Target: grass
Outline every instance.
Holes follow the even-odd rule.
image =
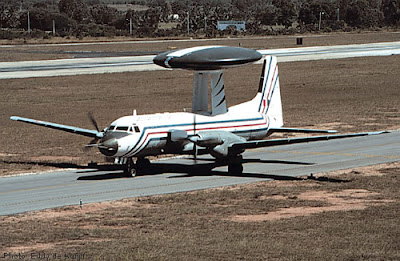
[[[83,257],[87,260],[394,260],[400,260],[399,191],[399,162],[375,167],[373,173],[365,168],[339,172],[338,176],[324,175],[331,178],[348,182],[326,182],[315,180],[261,182],[254,184],[175,194],[84,205],[82,209],[73,206],[4,217],[0,217],[0,257],[5,253],[42,253]],[[9,116],[17,115],[91,128],[85,112],[93,110],[102,128],[123,114],[130,114],[134,107],[140,114],[164,111],[180,111],[191,106],[192,73],[181,71],[149,72],[6,80],[0,82],[0,132],[2,136],[0,155],[0,175],[8,175],[12,172],[36,171],[69,164],[84,164],[92,160],[101,161],[102,157],[96,152],[84,153],[81,149],[88,139],[73,135],[9,121]],[[285,122],[286,126],[304,126],[336,128],[342,131],[360,131],[399,128],[398,73],[399,56],[389,56],[279,64],[281,87]],[[261,66],[254,65],[228,70],[224,76],[227,89],[227,100],[230,105],[247,100],[256,93]],[[374,41],[377,34],[352,35],[354,41]],[[282,44],[264,41],[265,46],[284,46],[295,40],[285,37]],[[167,45],[148,45],[147,49],[167,49]],[[333,42],[346,41],[345,36]],[[111,51],[122,50],[122,44]],[[261,41],[251,46],[261,46]],[[319,197],[309,197],[318,192]],[[276,218],[269,220],[271,214]]]
[[[90,260],[244,260],[398,260],[400,256],[400,230],[398,225],[399,191],[399,163],[380,166],[375,170],[378,176],[364,176],[362,168],[357,172],[345,171],[333,178],[350,182],[322,182],[313,180],[260,182],[252,185],[244,185],[201,191],[131,199],[108,203],[84,205],[82,210],[77,207],[67,207],[0,218],[0,233],[5,236],[0,244],[3,251],[19,252],[70,253],[84,254]],[[339,193],[331,199],[338,199],[355,206],[364,200],[366,207],[360,210],[338,211],[325,211],[321,213],[274,220],[239,222],[231,218],[240,215],[250,216],[304,207],[321,208],[334,204],[323,197],[313,200],[303,200],[300,195],[311,192]],[[347,195],[343,192],[351,190],[364,191],[368,196]]]

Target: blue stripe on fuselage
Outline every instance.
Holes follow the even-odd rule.
[[[267,79],[265,80],[262,93],[261,100],[259,107],[258,112],[260,112],[262,104],[263,98],[265,94],[266,86],[268,82],[270,74],[270,71],[272,63],[272,55],[270,58],[268,71],[267,75]]]
[[[177,127],[188,126],[192,126],[195,124],[193,123],[186,123],[182,124],[163,125],[155,126],[150,126],[144,127],[140,137],[138,141],[133,147],[132,149],[123,155],[121,156],[124,157],[125,157],[130,154],[134,155],[138,152],[136,151],[140,148],[136,148],[141,141],[147,129],[153,129],[171,127]],[[264,117],[260,117],[258,118],[248,119],[228,120],[224,121],[204,122],[200,123],[196,123],[196,125],[202,125],[220,123],[239,122],[247,121],[251,121],[262,120],[263,118]],[[269,125],[269,120],[268,123]]]

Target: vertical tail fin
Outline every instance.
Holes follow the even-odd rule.
[[[211,93],[212,115],[216,115],[226,113],[227,111],[225,98],[224,83],[223,75],[222,71],[216,71],[218,72],[214,72],[210,73],[211,77]]]
[[[268,116],[270,120],[270,127],[279,127],[283,126],[282,104],[281,102],[280,89],[277,59],[275,56],[266,56],[264,59],[262,74],[261,74],[259,87],[258,92],[256,98],[259,102],[259,106],[258,111]]]
[[[202,71],[200,72],[194,72],[193,88],[192,107],[192,111],[197,113],[201,112],[205,112],[209,113],[208,108],[209,99],[208,95],[209,89],[209,75],[211,79],[211,115],[217,115],[222,114],[227,112],[225,97],[223,73],[223,71]]]

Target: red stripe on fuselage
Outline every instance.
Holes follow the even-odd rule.
[[[272,79],[271,80],[270,89],[269,87],[268,93],[266,99],[268,101],[269,101],[269,97],[273,88],[273,84],[275,76],[276,76],[277,66],[275,66],[275,67]],[[264,106],[263,111],[262,113],[264,114],[267,108],[267,106]]]
[[[265,122],[254,124],[239,125],[233,126],[216,127],[206,128],[201,128],[197,129],[196,127],[196,131],[211,130],[219,129],[234,128],[256,126],[266,125],[268,123],[268,119],[266,118],[265,117],[266,121]],[[147,133],[146,137],[138,148],[140,148],[144,144],[147,142],[148,138],[151,135],[162,134],[166,134],[169,132],[167,131],[162,131],[158,132],[151,132]],[[185,129],[186,132],[190,131],[194,131],[194,129]],[[133,154],[137,154],[137,151],[136,153]],[[140,149],[139,152],[141,151]]]

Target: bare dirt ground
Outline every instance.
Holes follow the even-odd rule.
[[[7,42],[0,42],[0,62],[55,59],[82,57],[111,56],[121,56],[147,54],[155,54],[172,49],[204,45],[218,45],[239,46],[248,48],[259,49],[284,48],[297,47],[296,42],[297,37],[303,37],[303,46],[317,46],[366,43],[396,41],[400,41],[400,33],[395,31],[391,32],[381,31],[383,32],[338,33],[315,35],[311,34],[307,35],[277,36],[255,37],[222,38],[217,41],[204,39],[195,42],[187,41],[169,42],[171,41],[145,42],[141,42],[147,39],[114,38],[99,38],[79,40],[79,39],[61,39],[56,38],[49,40],[32,40],[25,44],[21,41]],[[47,43],[51,44],[64,43],[97,43],[102,41],[102,44],[68,45],[61,45],[43,46],[39,44]],[[121,42],[117,44],[112,43],[106,44],[111,41]],[[9,44],[17,44],[12,46],[6,46]],[[126,41],[132,41],[127,43]]]
[[[86,260],[271,260],[400,260],[400,229],[398,215],[400,195],[398,189],[400,183],[399,162],[331,173],[321,173],[310,179],[305,178],[292,181],[279,181],[265,182],[169,195],[126,199],[117,201],[66,207],[11,216],[0,217],[0,232],[2,236],[0,243],[0,255],[7,255],[4,260],[12,260],[11,255],[35,256],[40,255],[59,256],[64,260],[73,260],[72,256]]]
[[[84,205],[82,209],[73,206],[4,217],[0,217],[0,258],[11,260],[13,255],[36,256],[41,253],[69,260],[211,260],[400,260],[399,187],[400,167],[400,162],[317,175],[314,179],[267,182],[208,190]],[[87,153],[81,149],[90,139],[74,135],[10,121],[10,115],[24,116],[88,128],[92,128],[85,113],[92,110],[102,128],[123,114],[128,115],[136,108],[140,114],[164,111],[178,111],[191,107],[192,73],[183,71],[149,72],[25,79],[2,80],[0,90],[0,175],[76,166],[93,160],[102,162],[103,158],[94,150]],[[400,56],[389,56],[278,64],[279,68],[285,125],[337,129],[344,132],[400,129],[399,115],[400,109],[398,84]],[[261,65],[252,65],[226,71],[225,78],[228,105],[232,105],[252,98],[257,91]]]

